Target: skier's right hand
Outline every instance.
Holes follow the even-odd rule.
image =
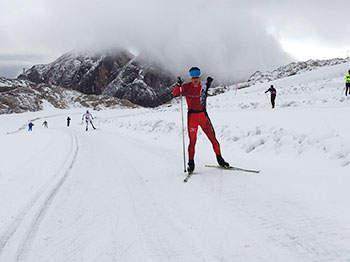
[[[181,77],[180,76],[179,78],[178,76],[176,85],[180,87],[181,85],[182,87],[183,81]]]

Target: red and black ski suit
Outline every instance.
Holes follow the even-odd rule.
[[[275,106],[276,93],[276,89],[274,87],[270,87],[266,92],[265,90],[265,93],[270,92],[271,94],[271,100],[272,108],[276,107]]]
[[[188,148],[189,160],[194,160],[195,148],[197,137],[198,126],[200,126],[212,144],[214,151],[216,155],[221,155],[220,146],[216,138],[214,129],[212,125],[208,115],[206,111],[206,101],[208,88],[205,82],[201,82],[200,84],[196,86],[191,82],[182,85],[182,87],[176,86],[173,91],[173,96],[177,96],[182,95],[186,96],[186,99],[188,107],[188,130],[189,138],[190,142]]]

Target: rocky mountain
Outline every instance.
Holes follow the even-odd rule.
[[[252,85],[256,83],[263,83],[283,78],[291,76],[305,72],[314,70],[321,67],[335,65],[350,62],[350,59],[334,58],[336,59],[322,60],[309,60],[305,62],[294,62],[289,64],[285,66],[280,67],[276,70],[263,72],[259,71],[256,72],[252,75],[250,77],[246,83],[246,87]]]
[[[93,95],[85,95],[77,91],[67,89],[53,85],[44,83],[39,83],[39,84],[26,80],[9,79],[0,77],[0,114],[19,113],[29,111],[36,111],[41,110],[45,107],[53,107],[62,109],[72,107],[79,107],[92,108],[96,110],[102,109],[107,107],[111,108],[124,107],[134,107],[136,106],[128,101],[119,99],[112,97],[100,95],[101,96]]]
[[[177,79],[168,71],[162,68],[162,66],[154,62],[150,63],[147,59],[141,56],[138,56],[127,64],[114,80],[107,85],[102,94],[122,98],[131,101],[136,104],[144,106],[149,106],[154,107],[165,103],[172,99],[172,85]]]
[[[26,79],[36,83],[45,83],[63,87],[69,89],[79,91],[85,94],[106,95],[128,100],[136,104],[148,107],[154,107],[163,104],[171,99],[171,85],[175,82],[175,78],[160,65],[142,56],[134,57],[131,53],[126,50],[112,50],[114,51],[91,53],[73,52],[65,54],[50,64],[42,65],[36,65],[19,76],[18,79]]]

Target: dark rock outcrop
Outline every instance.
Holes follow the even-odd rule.
[[[140,58],[136,58],[126,65],[119,75],[105,88],[103,94],[125,99],[131,101],[136,104],[148,107],[154,107],[162,104],[172,99],[171,93],[172,89],[172,85],[175,81],[175,77],[162,68],[162,66],[155,63],[150,63],[144,59]]]
[[[175,77],[162,68],[164,67],[143,57],[139,57],[135,58],[131,53],[126,50],[119,50],[115,51],[103,52],[93,54],[72,52],[65,54],[50,64],[34,66],[18,77],[20,79],[26,79],[36,83],[45,83],[79,91],[85,94],[106,95],[128,100],[133,103],[147,107],[154,107],[169,101],[172,98],[171,93],[171,86],[175,81]]]
[[[51,84],[79,91],[85,94],[101,94],[105,86],[116,77],[127,63],[133,59],[133,55],[124,49],[123,51],[90,54],[84,53],[76,53],[72,52],[63,55],[52,63],[45,65],[36,65],[34,66],[23,74],[19,76],[19,79],[27,79],[36,83],[44,83]]]

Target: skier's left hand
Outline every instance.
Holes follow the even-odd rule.
[[[178,76],[176,85],[180,87],[182,86],[183,82],[183,81],[181,77],[179,77]]]

